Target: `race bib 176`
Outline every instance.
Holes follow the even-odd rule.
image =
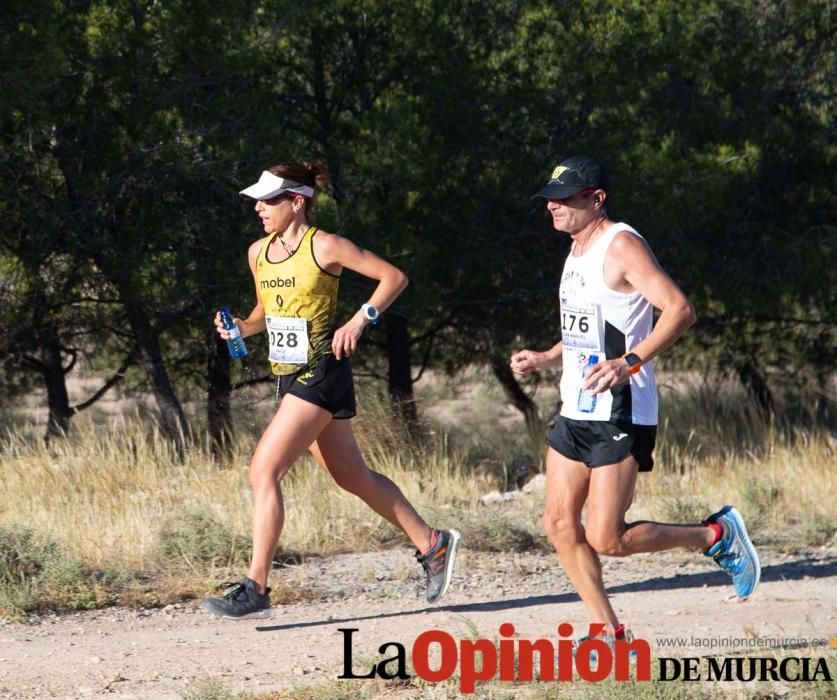
[[[562,340],[564,345],[571,348],[593,350],[602,350],[599,319],[600,313],[598,304],[587,304],[583,305],[561,305]]]

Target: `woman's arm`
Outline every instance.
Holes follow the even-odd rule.
[[[408,284],[408,277],[400,270],[373,253],[360,248],[346,238],[320,231],[314,239],[314,253],[319,266],[337,275],[343,267],[348,268],[370,279],[377,280],[378,285],[367,302],[382,312],[389,307]],[[369,321],[364,313],[359,309],[344,325],[337,329],[333,340],[332,349],[336,358],[348,357],[356,351],[358,340]]]
[[[246,319],[233,318],[241,333],[242,337],[252,336],[263,331],[266,327],[264,308],[260,298],[256,273],[256,262],[263,240],[263,238],[251,244],[248,250],[248,261],[255,287],[256,297],[256,304]],[[227,339],[229,334],[223,327],[220,318],[220,313],[216,313],[215,321],[216,329],[223,339]]]

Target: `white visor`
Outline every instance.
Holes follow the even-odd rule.
[[[314,193],[313,188],[279,177],[268,171],[263,171],[257,183],[241,191],[240,194],[259,200],[269,199],[283,192],[293,192],[308,197],[312,197]]]

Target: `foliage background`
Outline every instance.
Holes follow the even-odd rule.
[[[303,4],[283,0],[62,2],[58,0],[8,0],[0,10],[0,93],[0,386],[7,408],[36,385],[46,389],[50,435],[65,432],[75,411],[91,406],[108,387],[121,382],[154,397],[161,427],[176,443],[194,432],[183,397],[206,391],[210,434],[221,443],[230,427],[229,390],[262,377],[263,350],[256,341],[252,365],[232,368],[212,334],[211,316],[222,302],[245,314],[253,300],[244,251],[259,234],[250,206],[234,194],[271,163],[287,159],[322,159],[332,171],[333,188],[320,202],[317,223],[379,253],[406,271],[413,282],[379,327],[369,334],[357,369],[385,380],[393,405],[413,423],[412,384],[426,365],[453,373],[473,361],[485,361],[532,427],[540,420],[529,395],[503,367],[512,349],[554,344],[558,272],[567,249],[530,198],[562,156],[585,151],[606,162],[612,175],[611,215],[637,227],[698,308],[698,326],[665,360],[677,366],[728,371],[740,379],[767,413],[781,384],[813,386],[828,411],[835,341],[834,25],[829,0],[735,0],[701,3],[508,0],[445,2],[438,0],[316,0]],[[65,379],[82,365],[99,371],[103,385],[76,406],[70,404]],[[345,315],[365,300],[369,283],[346,274],[342,295]]]

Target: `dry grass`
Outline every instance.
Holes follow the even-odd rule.
[[[726,503],[732,503],[742,512],[751,531],[757,534],[762,544],[770,542],[786,545],[819,546],[833,542],[837,520],[837,509],[834,500],[823,496],[834,492],[837,482],[833,420],[824,406],[795,395],[779,398],[784,409],[771,419],[764,418],[735,386],[698,385],[666,400],[655,459],[655,476],[640,478],[632,516],[675,522],[700,521]]]
[[[699,467],[684,471],[662,468],[656,477],[640,479],[634,508],[631,513],[635,518],[640,510],[642,517],[671,522],[698,522],[727,503],[734,504],[742,513],[751,532],[756,534],[763,545],[769,542],[791,545],[820,546],[832,542],[837,524],[834,500],[823,495],[833,493],[837,485],[837,470],[834,465],[834,449],[825,436],[807,435],[803,443],[792,445],[777,440],[763,456],[737,455],[715,456],[703,461]]]
[[[26,442],[14,435],[6,443],[4,479],[0,485],[0,510],[2,521],[24,523],[40,531],[48,531],[68,548],[95,567],[116,564],[138,569],[148,568],[153,562],[157,551],[157,532],[172,515],[188,509],[200,508],[226,522],[232,535],[247,536],[249,528],[242,503],[246,498],[242,469],[218,469],[200,451],[191,452],[181,461],[169,444],[153,429],[147,431],[127,418],[123,424],[105,431],[81,420],[71,438],[46,445],[40,442]]]
[[[120,602],[159,604],[197,595],[247,561],[252,502],[245,472],[255,443],[246,425],[226,467],[215,464],[199,446],[181,458],[147,422],[134,415],[107,429],[80,416],[69,439],[46,444],[18,432],[9,434],[0,447],[4,470],[0,488],[0,527],[42,534],[78,574],[78,605],[98,605],[115,600],[101,581],[112,581]],[[831,494],[837,489],[833,439],[822,418],[797,411],[772,421],[763,420],[732,387],[722,391],[695,386],[676,396],[668,390],[653,474],[639,479],[636,503],[628,517],[680,522],[701,520],[725,503],[737,504],[758,540],[819,546],[833,542],[837,513]],[[497,508],[480,507],[478,488],[470,474],[475,457],[494,456],[504,460],[527,451],[528,441],[520,421],[505,427],[491,419],[501,409],[491,387],[469,394],[472,406],[460,424],[436,425],[419,444],[408,442],[382,404],[367,400],[354,426],[370,467],[391,477],[432,524],[462,523],[470,548],[528,549],[545,546],[538,516],[538,496]],[[312,460],[304,458],[283,483],[287,515],[279,557],[365,550],[404,541],[403,536],[355,497],[340,490]],[[19,593],[0,581],[7,595]],[[136,572],[153,576],[152,584]]]
[[[79,421],[71,439],[50,443],[28,442],[11,435],[4,448],[4,478],[0,485],[0,522],[24,523],[38,531],[45,531],[93,566],[116,564],[144,570],[164,560],[180,559],[187,567],[210,563],[223,567],[241,560],[250,534],[251,497],[246,471],[253,444],[243,441],[237,445],[229,466],[218,466],[200,449],[191,450],[182,461],[161,435],[125,420],[125,424],[107,432]],[[382,520],[355,497],[338,489],[329,476],[308,457],[302,459],[283,483],[287,515],[282,550],[326,554],[390,542],[395,534],[387,531]],[[476,502],[478,494],[472,493],[461,461],[440,447],[391,451],[380,442],[366,451],[369,464],[397,482],[413,502]]]

